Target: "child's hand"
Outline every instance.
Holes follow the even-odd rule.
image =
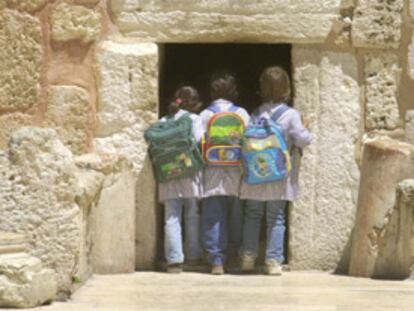
[[[309,118],[305,117],[307,116],[301,115],[301,120],[304,127],[309,130],[310,122]]]

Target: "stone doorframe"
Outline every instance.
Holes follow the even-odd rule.
[[[173,4],[167,1],[131,0],[111,0],[110,5],[116,26],[122,35],[101,42],[97,54],[98,65],[97,69],[99,102],[97,116],[97,133],[94,144],[97,151],[121,153],[132,160],[137,178],[137,270],[154,268],[157,242],[156,229],[157,210],[155,186],[143,136],[144,129],[158,117],[158,79],[159,67],[162,62],[162,50],[158,49],[157,43],[285,43],[292,44],[293,85],[295,90],[294,106],[309,117],[314,140],[303,156],[300,177],[301,196],[291,210],[289,229],[289,264],[292,269],[330,270],[346,264],[346,251],[354,221],[359,180],[357,157],[362,126],[361,89],[358,82],[358,63],[353,49],[345,48],[341,51],[326,42],[332,31],[334,23],[340,16],[341,3],[351,5],[352,1],[331,0],[318,2],[306,0],[284,1],[275,0],[251,1],[180,1]]]
[[[361,117],[360,98],[360,90],[357,80],[357,63],[355,57],[350,53],[325,52],[312,48],[299,47],[293,44],[293,82],[296,94],[294,99],[295,107],[310,118],[314,142],[304,153],[300,174],[301,196],[291,209],[289,229],[289,264],[292,269],[307,269],[326,270],[336,268],[344,254],[354,222],[359,176],[359,171],[355,157],[358,140]],[[99,93],[98,129],[95,144],[97,151],[111,151],[123,154],[132,160],[137,178],[137,269],[150,269],[154,267],[157,242],[156,222],[157,218],[156,187],[153,179],[151,167],[146,155],[146,146],[143,136],[144,129],[158,117],[158,82],[159,62],[158,49],[156,43],[118,42],[106,41],[102,44],[98,55]]]

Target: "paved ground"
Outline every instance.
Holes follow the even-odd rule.
[[[371,310],[414,310],[414,281],[379,281],[330,275],[321,273],[309,273],[287,272],[281,277],[271,277],[263,275],[250,275],[246,276],[236,275],[213,276],[208,274],[192,273],[185,273],[178,275],[169,275],[164,273],[142,272],[128,275],[104,276],[95,276],[73,296],[72,300],[67,303],[55,303],[51,306],[33,309],[37,311],[96,311],[187,310],[206,310],[210,311],[221,310],[231,311],[235,310],[294,311],[356,310],[360,311]]]

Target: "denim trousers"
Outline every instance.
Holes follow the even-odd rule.
[[[247,200],[245,213],[243,239],[242,250],[242,254],[256,258],[258,251],[259,238],[261,222],[264,213],[266,213],[266,261],[275,260],[280,263],[284,263],[284,247],[285,225],[285,211],[288,201],[263,201]]]
[[[185,249],[186,259],[191,260],[197,260],[201,258],[200,235],[200,218],[198,208],[197,199],[193,198],[178,198],[164,201],[165,209],[165,227],[164,225],[165,238],[164,242],[165,256],[168,264],[183,263],[184,259],[182,228],[181,224],[182,220],[183,208],[184,206],[185,244]]]
[[[241,244],[243,225],[243,205],[240,199],[234,196],[214,196],[203,199],[202,204],[202,215],[201,219],[202,227],[202,238],[204,247],[207,253],[207,259],[210,264],[215,265],[223,265],[228,254],[238,254]]]

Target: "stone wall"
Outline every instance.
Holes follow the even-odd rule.
[[[144,129],[158,117],[158,70],[161,62],[156,43],[183,42],[208,42],[289,43],[293,45],[293,69],[296,106],[310,117],[314,143],[304,154],[300,179],[302,195],[292,210],[290,229],[290,263],[294,269],[347,270],[350,235],[355,217],[360,157],[364,137],[375,139],[380,136],[398,136],[405,127],[411,131],[412,116],[403,117],[406,110],[413,109],[412,94],[414,79],[413,1],[403,0],[329,0],[325,1],[295,0],[234,1],[228,0],[178,1],[144,0],[3,0],[0,4],[0,148],[5,149],[13,132],[20,127],[33,125],[53,128],[63,143],[77,156],[94,150],[123,155],[131,160],[137,181],[136,212],[136,268],[141,269],[153,268],[156,252],[156,228],[157,212],[155,200],[156,189],[147,157],[143,134]]]
[[[7,151],[0,154],[0,177],[2,181],[0,191],[0,216],[2,220],[0,224],[0,230],[23,234],[27,237],[30,254],[41,259],[44,265],[55,270],[57,274],[58,288],[61,296],[66,296],[71,293],[73,277],[85,277],[80,272],[81,247],[86,235],[82,234],[82,226],[83,218],[82,207],[76,202],[79,189],[75,173],[76,169],[71,151],[58,140],[55,130],[47,129],[22,128],[13,134]]]

